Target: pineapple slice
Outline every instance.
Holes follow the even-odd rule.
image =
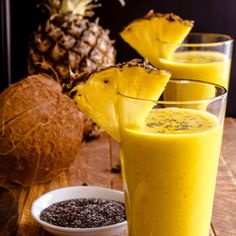
[[[181,43],[193,27],[193,21],[184,20],[178,16],[172,13],[163,14],[161,13],[155,13],[151,10],[147,15],[130,23],[120,34],[123,39],[141,55],[149,60],[154,66],[159,67],[159,59],[162,58],[169,59],[171,56],[178,46],[179,43]]]
[[[124,97],[118,95],[119,93],[128,96],[138,98],[154,100],[158,100],[164,89],[170,77],[170,73],[163,70],[157,69],[146,63],[143,63],[139,60],[133,60],[129,62],[120,64],[101,70],[92,74],[83,75],[81,82],[72,89],[73,98],[79,109],[91,118],[102,128],[114,138],[115,140],[120,141],[118,105],[118,99]],[[140,125],[143,123],[147,115],[150,111],[154,103],[150,101],[143,103],[136,104],[132,98],[119,100],[119,108],[125,115],[124,122],[129,122],[129,125],[135,126]]]

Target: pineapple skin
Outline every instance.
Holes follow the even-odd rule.
[[[93,22],[76,14],[72,13],[62,15],[55,13],[47,21],[45,25],[40,25],[38,29],[35,33],[29,45],[29,54],[28,59],[29,63],[28,70],[29,74],[33,74],[37,72],[37,67],[34,63],[41,62],[47,63],[52,66],[58,74],[61,80],[61,84],[70,82],[70,70],[74,73],[91,72],[98,68],[110,66],[115,64],[115,60],[116,52],[114,48],[114,41],[109,38],[109,30],[103,29],[99,24],[98,19]]]

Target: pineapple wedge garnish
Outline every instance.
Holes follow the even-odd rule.
[[[97,72],[90,74],[84,74],[78,79],[79,83],[71,90],[71,97],[73,98],[79,109],[93,120],[116,140],[120,141],[119,125],[118,102],[119,93],[127,96],[144,99],[154,100],[158,100],[164,89],[170,77],[170,73],[163,70],[156,69],[146,62],[142,63],[141,60],[132,60],[132,61],[103,69]],[[124,122],[128,123],[128,125],[133,126],[142,125],[147,115],[150,111],[154,103],[150,101],[146,103],[135,104],[132,99],[119,100],[120,109],[126,116]]]
[[[155,13],[151,10],[147,15],[140,19],[135,20],[128,25],[124,29],[120,34],[124,41],[125,41],[139,53],[143,57],[148,59],[152,65],[159,67],[159,59],[162,58],[169,59],[171,56],[178,46],[184,39],[188,34],[192,28],[194,21],[184,20],[178,16],[172,13],[163,14],[161,13]]]

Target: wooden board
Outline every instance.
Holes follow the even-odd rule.
[[[20,211],[20,215],[18,223],[17,236],[47,236],[51,235],[41,228],[32,218],[30,214],[30,208],[33,201],[42,194],[50,190],[61,187],[68,186],[81,185],[85,183],[89,185],[96,185],[118,189],[122,189],[121,175],[111,173],[110,170],[111,166],[119,162],[119,145],[112,141],[112,152],[113,156],[112,161],[109,154],[109,137],[104,135],[99,139],[91,142],[84,145],[82,150],[69,170],[69,171],[61,173],[61,175],[50,183],[37,185],[30,188],[21,189],[19,196],[19,201],[21,205]],[[225,122],[225,129],[222,153],[219,165],[219,171],[217,181],[216,194],[212,221],[213,227],[212,235],[223,236],[236,236],[236,119],[227,118]]]

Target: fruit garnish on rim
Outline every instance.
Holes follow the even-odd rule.
[[[117,105],[119,93],[123,95],[137,98],[153,100],[158,100],[164,89],[171,75],[169,72],[155,68],[146,62],[142,62],[141,60],[136,59],[131,61],[106,68],[90,74],[85,73],[80,75],[76,78],[74,78],[73,84],[70,85],[71,93],[70,91],[71,98],[73,98],[79,109],[92,119],[116,140],[120,141]],[[127,114],[126,122],[133,122],[129,125],[140,125],[145,119],[152,107],[153,103],[149,104],[134,106],[131,101],[129,104],[122,103],[122,111]],[[132,118],[135,111],[137,119],[131,121],[128,114],[132,112]]]
[[[185,20],[178,16],[172,13],[168,13],[164,14],[160,13],[155,13],[151,10],[142,18],[135,20],[125,27],[123,31],[120,34],[124,41],[128,43],[132,47],[142,56],[150,61],[154,66],[158,66],[160,64],[158,62],[160,57],[165,58],[169,58],[177,48],[177,44],[181,43],[188,34],[192,28],[194,23],[193,21]]]

